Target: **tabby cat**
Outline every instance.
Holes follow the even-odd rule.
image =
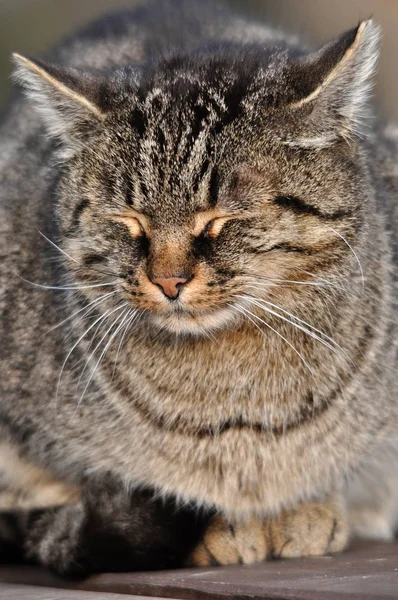
[[[109,16],[66,41],[45,58],[45,62],[14,54],[15,78],[26,92],[12,102],[1,126],[0,180],[1,208],[1,359],[0,375],[1,545],[5,554],[16,548],[24,558],[69,574],[104,569],[128,569],[256,562],[266,558],[317,555],[344,550],[352,535],[392,538],[398,521],[398,407],[396,399],[397,338],[395,320],[396,211],[398,134],[374,120],[368,104],[379,44],[379,27],[367,20],[315,51],[308,51],[296,40],[264,25],[255,24],[209,2],[172,0]]]

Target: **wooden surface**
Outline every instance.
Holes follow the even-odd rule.
[[[124,597],[149,596],[153,598],[170,598],[182,600],[225,600],[230,597],[239,600],[265,600],[269,599],[290,600],[383,600],[398,599],[398,541],[391,544],[378,544],[364,543],[355,546],[345,553],[331,557],[325,557],[278,561],[273,561],[256,565],[141,573],[101,574],[77,581],[64,580],[39,568],[10,566],[0,567],[0,599],[35,600],[66,600],[78,598],[86,600],[120,600]]]
[[[126,600],[127,597],[131,600],[162,600],[164,599],[148,598],[149,597],[116,594],[110,593],[73,591],[50,588],[45,588],[37,586],[24,585],[4,584],[0,583],[0,600]]]

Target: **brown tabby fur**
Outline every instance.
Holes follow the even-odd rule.
[[[312,54],[277,32],[200,2],[157,3],[136,13],[111,17],[67,42],[52,56],[52,65],[16,55],[17,75],[31,102],[15,101],[2,127],[1,190],[3,315],[0,423],[2,438],[26,460],[80,491],[81,499],[29,522],[23,534],[26,556],[65,572],[76,567],[80,547],[85,547],[86,568],[110,568],[107,555],[95,563],[91,555],[96,549],[71,522],[85,524],[94,513],[98,522],[117,525],[127,544],[142,539],[145,521],[149,567],[162,564],[151,552],[161,546],[158,509],[151,508],[154,537],[146,520],[148,488],[160,498],[175,498],[180,511],[205,509],[207,528],[200,540],[164,542],[173,546],[179,561],[196,564],[251,562],[273,556],[301,556],[342,550],[351,532],[391,538],[397,522],[397,428],[394,254],[397,143],[379,128],[367,129],[369,88],[377,54],[378,28],[368,20]],[[176,301],[168,299],[154,278],[187,278]],[[133,552],[126,567],[143,568]],[[110,492],[92,493],[110,478]],[[372,476],[379,493],[369,495]]]

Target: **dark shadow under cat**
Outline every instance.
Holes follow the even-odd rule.
[[[200,538],[209,518],[203,511],[199,512],[189,507],[178,507],[174,499],[155,498],[153,490],[137,490],[130,492],[109,478],[105,483],[102,479],[97,485],[91,485],[79,502],[45,509],[4,512],[0,513],[0,562],[25,562],[44,565],[62,575],[78,577],[94,572],[167,569],[184,566],[187,557]]]

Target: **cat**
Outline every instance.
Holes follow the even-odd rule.
[[[25,91],[11,102],[1,125],[0,181],[1,207],[1,393],[0,397],[2,548],[17,548],[23,558],[67,574],[103,570],[250,563],[268,558],[306,556],[342,551],[353,535],[392,539],[398,522],[398,430],[396,392],[396,214],[398,135],[375,119],[369,103],[380,38],[378,26],[369,19],[313,52],[296,39],[209,2],[178,1],[154,3],[105,17],[62,43],[41,61],[14,54],[15,78]]]

